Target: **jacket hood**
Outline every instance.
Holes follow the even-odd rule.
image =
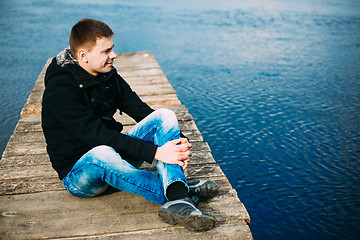
[[[70,48],[66,48],[56,56],[56,62],[59,66],[63,68],[70,64],[76,64],[77,62],[73,56],[71,52]]]
[[[57,56],[52,59],[52,61],[47,69],[45,77],[45,87],[48,83],[53,77],[63,73],[69,73],[71,74],[70,68],[76,68],[77,64],[77,62],[74,58],[71,53],[70,48],[65,48],[64,50],[60,52]]]

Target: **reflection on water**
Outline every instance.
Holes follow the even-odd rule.
[[[264,3],[257,1],[205,1],[173,3],[166,1],[131,2],[109,1],[104,5],[91,1],[1,1],[0,6],[0,23],[3,31],[0,46],[1,81],[0,102],[3,113],[1,117],[1,145],[3,149],[36,78],[47,58],[53,56],[67,45],[68,32],[73,24],[83,17],[93,17],[107,22],[116,33],[114,40],[118,52],[151,50],[178,93],[181,100],[189,109],[219,163],[247,208],[252,220],[251,229],[256,239],[355,239],[360,233],[360,150],[360,80],[360,7],[357,1],[335,1],[329,0],[297,2],[293,1],[275,0]]]

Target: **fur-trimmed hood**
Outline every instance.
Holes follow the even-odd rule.
[[[56,57],[56,61],[59,66],[63,68],[64,67],[67,65],[72,64],[76,64],[77,62],[73,56],[71,52],[70,48],[65,48],[64,50],[59,53]]]
[[[78,73],[83,71],[86,76],[87,76],[86,72],[79,66],[78,65],[70,50],[70,48],[65,48],[64,50],[60,52],[57,56],[53,58],[51,63],[47,69],[45,77],[45,87],[51,79],[59,75],[64,73],[69,74],[75,77],[75,78],[80,74]]]

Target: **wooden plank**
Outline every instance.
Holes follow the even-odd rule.
[[[32,155],[23,156],[25,155],[6,157],[2,157],[1,162],[0,169],[4,168],[5,170],[3,171],[9,171],[5,169],[11,168],[15,166],[21,166],[23,167],[31,165],[39,165],[50,164],[50,162],[49,157],[47,153],[44,154]]]
[[[1,166],[0,167],[1,180],[18,178],[37,177],[50,177],[57,176],[55,172],[52,168],[50,164],[40,164],[38,165],[28,165],[27,164],[25,168],[24,165],[19,165],[13,166],[9,168],[9,165]],[[219,175],[224,174],[220,171],[220,167],[217,165],[212,157],[207,159],[205,158],[198,158],[199,154],[197,157],[192,157],[188,167],[187,172],[189,177],[194,176],[194,177],[199,176],[206,176],[207,173],[209,177],[215,175]],[[144,164],[144,168],[151,169],[149,170],[155,171],[155,164],[152,168],[146,167],[151,165]],[[25,158],[29,158],[33,155],[21,155]],[[34,155],[37,156],[44,156],[42,155]],[[198,150],[193,152],[199,152]]]
[[[168,86],[164,86],[158,89],[160,90],[155,94],[156,88],[155,86],[150,87],[147,89],[142,86],[140,91],[139,88],[134,87],[133,89],[135,90],[139,90],[139,94],[139,97],[146,103],[152,106],[153,105],[161,105],[165,106],[176,105],[180,105],[181,103],[179,99],[177,97],[176,93],[173,88],[171,88]],[[34,101],[30,101],[32,102],[27,102],[24,106],[21,112],[21,116],[23,115],[27,115],[40,114],[41,112],[41,101],[36,102]]]
[[[41,141],[34,142],[30,141],[23,142],[23,141],[16,142],[12,141],[10,141],[7,145],[5,150],[3,154],[3,157],[7,157],[25,155],[25,156],[30,155],[35,155],[42,154],[46,153],[46,146],[45,142]],[[205,144],[204,146],[204,143],[192,142],[193,148],[198,151],[202,151],[209,147]],[[30,126],[26,125],[27,132],[36,131],[41,131],[41,127],[39,122],[39,124]],[[125,125],[124,128],[124,132],[128,131],[134,125]],[[183,123],[187,125],[194,126],[194,124],[192,125],[188,122],[194,122],[192,121],[180,121],[180,123]],[[39,135],[37,134],[31,135],[30,133],[28,140]],[[16,130],[15,134],[20,134],[25,132],[19,131],[17,127]],[[29,130],[29,127],[33,127],[33,128]]]
[[[173,88],[170,84],[154,84],[152,85],[136,85],[132,87],[132,90],[136,92],[139,96],[150,95],[161,95],[172,94],[176,94],[175,90]]]
[[[41,131],[32,131],[28,132],[23,132],[15,133],[10,137],[9,142],[9,143],[13,142],[20,143],[26,143],[41,142],[45,142],[45,138],[43,132]]]
[[[5,150],[3,154],[4,157],[17,156],[23,155],[24,156],[32,155],[45,154],[46,152],[46,146],[44,142],[23,143],[18,143],[10,142],[7,145]]]
[[[52,177],[48,176],[24,177],[4,179],[0,180],[0,195],[5,195],[26,194],[40,192],[50,191],[55,191],[64,190],[64,187],[58,177],[54,174]],[[188,181],[192,181],[200,178],[205,179],[211,180],[216,182],[221,183],[221,187],[222,191],[227,190],[227,186],[222,183],[226,180],[223,175],[219,174],[215,175],[210,175],[202,176],[198,175],[194,176],[188,176]],[[49,172],[53,172],[55,173],[52,169],[48,168]],[[149,170],[155,170],[154,166],[152,169],[146,169]]]
[[[146,102],[146,99],[153,98],[157,97],[158,99],[167,100],[168,97],[165,97],[161,96],[159,97],[158,95],[164,95],[164,91],[169,97],[175,97],[178,101],[176,93],[172,87],[167,80],[168,79],[157,79],[151,78],[151,80],[147,80],[147,84],[143,84],[142,82],[137,80],[135,81],[130,81],[127,79],[126,81],[132,86],[133,90],[136,89],[135,91],[139,94],[142,99],[142,100]],[[37,103],[41,103],[42,99],[43,89],[40,91],[31,91],[31,92],[27,101],[25,105],[28,108],[32,106],[30,105],[34,105],[33,108],[38,108],[36,107],[41,105],[37,105]],[[153,89],[160,88],[158,89],[163,88],[163,91],[158,93],[157,95],[150,95],[146,92],[145,93],[145,94],[142,93],[144,88],[149,88],[149,87]],[[138,89],[139,93],[137,91]]]
[[[64,190],[64,186],[57,176],[55,177],[36,177],[20,178],[4,179],[0,180],[0,195],[13,195],[22,194],[20,195],[39,192],[56,191]],[[7,204],[7,200],[6,202],[5,199],[3,204]],[[1,219],[0,222],[1,225]],[[25,204],[27,203],[22,203]]]
[[[131,77],[152,76],[161,76],[164,74],[162,70],[159,68],[148,68],[146,69],[138,69],[120,70],[118,71],[121,76],[126,79],[127,78]]]
[[[2,175],[2,179],[13,178],[17,177],[10,177],[11,173],[14,176],[19,176],[19,178],[23,178],[26,176],[23,174],[18,174],[23,171],[17,169],[26,169],[30,172],[29,176],[33,176],[34,173],[30,171],[33,165],[35,170],[36,171],[40,171],[40,176],[43,176],[42,171],[47,172],[50,168],[50,172],[55,170],[51,168],[46,167],[45,169],[41,169],[38,165],[50,165],[49,156],[45,153],[41,154],[36,154],[20,155],[7,157],[3,157],[0,167],[0,174]],[[189,163],[189,167],[196,164],[206,164],[215,163],[215,161],[211,154],[209,149],[204,148],[201,150],[198,149],[193,151],[193,155]]]
[[[42,141],[40,142],[17,142],[9,141],[7,145],[3,154],[4,158],[16,156],[24,156],[35,155],[46,154],[46,143]],[[199,142],[193,141],[192,143],[194,151],[209,151],[209,148],[207,144],[203,142]]]
[[[23,108],[20,114],[21,116],[23,115],[36,114],[40,114],[41,112],[41,103],[26,103]]]
[[[153,56],[151,52],[145,51],[144,52],[128,53],[117,54],[117,58],[114,62],[114,67],[118,69],[125,68],[143,68],[143,66],[147,66],[146,67],[150,66],[155,67],[159,67],[159,66],[156,60]]]
[[[16,236],[17,239],[26,239],[29,235],[33,238],[40,238],[63,237],[89,235],[99,233],[128,232],[133,231],[170,227],[157,217],[158,205],[148,202],[139,196],[124,192],[118,192],[108,195],[92,198],[79,198],[72,196],[65,191],[48,191],[39,193],[15,195],[9,196],[0,196],[0,201],[7,200],[8,204],[0,207],[1,221],[2,226],[7,229],[6,233],[0,233],[12,239]],[[234,193],[230,191],[221,198],[217,197],[210,201],[205,202],[200,205],[200,209],[216,216],[220,225],[228,222],[235,222],[248,217],[246,212],[242,211],[241,203],[233,197]],[[20,204],[27,201],[28,205]],[[117,221],[113,221],[115,217]],[[26,230],[25,235],[23,230]]]
[[[119,239],[144,240],[142,239],[151,240],[165,239],[170,240],[182,240],[195,239],[199,240],[220,239],[252,240],[252,236],[250,231],[248,225],[244,223],[230,223],[226,224],[220,224],[215,228],[205,234],[202,233],[192,232],[177,227],[171,228],[162,228],[145,230],[128,232],[121,233],[105,234],[98,235],[94,236],[82,236],[81,239],[85,239],[90,240],[94,239],[101,240],[105,239],[110,240]],[[77,238],[65,238],[68,240],[80,239],[76,237]]]
[[[49,165],[28,166],[27,168],[18,168],[14,167],[14,170],[3,175],[2,179],[0,181],[0,195],[9,195],[30,193],[47,191],[52,190],[63,190],[63,187],[56,173]],[[189,182],[197,179],[208,179],[216,182],[225,179],[222,170],[215,164],[209,162],[206,166],[197,164],[189,164],[188,170],[185,173]],[[156,171],[155,165],[145,165],[141,169],[152,171]],[[227,189],[224,184],[222,184],[222,189]],[[0,169],[1,174],[5,172]],[[196,168],[196,171],[191,170]],[[16,170],[20,170],[17,173]]]
[[[180,100],[178,99],[176,94],[172,93],[167,93],[164,95],[148,95],[140,96],[141,100],[150,105],[157,105],[168,106],[177,105],[181,104]],[[23,115],[27,115],[40,114],[41,112],[41,104],[40,102],[38,103],[28,103],[26,104],[21,112],[21,116]]]
[[[129,76],[125,78],[125,80],[128,84],[132,86],[148,84],[146,85],[157,84],[169,83],[167,78],[163,75],[158,75],[156,76],[135,76],[131,77]],[[121,72],[119,72],[120,74],[121,76]]]
[[[41,115],[37,114],[28,114],[22,116],[19,121],[15,128],[14,133],[31,132],[42,132],[41,123]],[[176,107],[171,108],[170,105],[168,108],[173,110],[177,114],[177,118],[181,121],[185,121],[193,119],[189,112],[185,112],[182,107],[174,108]],[[123,125],[132,125],[136,122],[134,120],[129,118],[125,114],[122,116],[117,113],[114,115],[115,119],[121,120]],[[39,102],[39,106],[41,110],[41,105]],[[161,108],[158,106],[155,109]],[[160,106],[163,107],[165,106]]]

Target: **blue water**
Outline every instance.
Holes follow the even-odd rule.
[[[284,0],[260,1],[243,0],[221,1],[210,0],[186,1],[106,1],[70,1],[0,0],[0,24],[1,28],[0,49],[1,86],[0,93],[0,152],[2,152],[19,118],[19,114],[47,58],[54,56],[66,46],[69,32],[73,24],[85,16],[106,21],[116,33],[114,40],[116,52],[152,51],[184,104],[188,107],[205,139],[209,144],[217,161],[225,173],[249,212],[252,222],[250,227],[255,239],[357,239],[360,234],[360,30],[360,0],[348,0],[288,1]]]

